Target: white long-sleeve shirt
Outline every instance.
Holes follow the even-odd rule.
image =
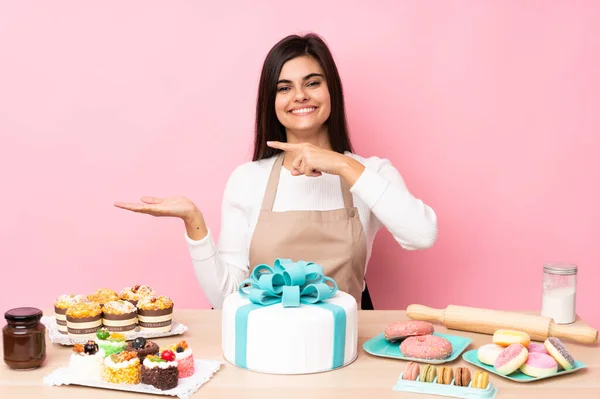
[[[220,237],[216,246],[210,230],[204,239],[194,241],[185,234],[197,279],[213,308],[221,308],[225,296],[237,290],[238,286],[249,274],[249,245],[257,222],[270,173],[276,156],[270,158],[242,164],[235,169],[226,184],[223,199]],[[367,242],[367,265],[370,258],[374,237],[381,227],[385,227],[402,247],[408,250],[430,248],[437,239],[437,218],[433,210],[409,192],[400,174],[388,160],[375,157],[365,158],[346,152],[347,156],[354,158],[365,166],[364,171],[350,190],[361,221]],[[282,168],[273,208],[274,212],[297,210],[315,210],[320,211],[338,209],[344,207],[339,175],[324,174],[319,177],[293,176],[289,170]]]

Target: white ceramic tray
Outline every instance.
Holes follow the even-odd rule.
[[[171,396],[176,396],[181,399],[188,399],[205,383],[209,381],[215,373],[219,370],[222,363],[215,360],[202,360],[196,359],[194,363],[195,369],[194,375],[189,377],[178,380],[178,386],[170,390],[162,391],[150,385],[144,384],[128,385],[130,384],[116,384],[104,382],[99,379],[80,381],[74,380],[72,375],[68,367],[63,367],[55,370],[50,374],[44,378],[44,385],[50,386],[73,385],[141,393]]]
[[[43,316],[41,321],[46,327],[51,342],[67,346],[72,346],[77,343],[85,343],[89,338],[74,339],[71,335],[60,333],[57,328],[55,316]],[[124,333],[126,340],[132,340],[138,337],[151,338],[156,338],[165,337],[183,334],[187,330],[187,326],[184,325],[173,320],[171,331],[167,332],[157,332],[139,331],[139,327],[133,331]]]

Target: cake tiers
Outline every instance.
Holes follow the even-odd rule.
[[[93,317],[75,318],[67,315],[67,327],[69,335],[71,335],[75,338],[81,338],[85,337],[90,338],[94,337],[95,333],[101,328],[102,324],[101,314]]]
[[[66,314],[67,309],[62,309],[55,306],[54,309],[55,309],[55,313],[57,329],[61,334],[68,334],[68,332]]]
[[[146,310],[138,308],[138,323],[141,331],[167,332],[171,330],[173,307],[167,309],[151,310]]]
[[[114,332],[130,332],[134,330],[137,326],[137,312],[133,312],[128,314],[111,314],[103,313],[103,324],[109,331]]]

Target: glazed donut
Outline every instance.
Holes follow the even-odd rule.
[[[429,335],[414,336],[406,338],[400,346],[400,351],[404,356],[409,357],[423,359],[445,359],[451,356],[452,350],[452,344],[447,340],[438,336],[429,334]]]
[[[384,332],[384,336],[386,340],[391,341],[400,340],[410,336],[416,336],[420,335],[433,334],[434,328],[432,324],[425,321],[412,320],[410,321],[394,322],[387,326]]]

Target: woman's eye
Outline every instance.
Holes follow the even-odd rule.
[[[312,87],[316,87],[320,85],[320,82],[316,81],[312,81],[307,84],[307,86]]]
[[[280,86],[277,90],[278,92],[282,92],[290,90],[289,89],[289,87],[283,86],[281,88]]]

